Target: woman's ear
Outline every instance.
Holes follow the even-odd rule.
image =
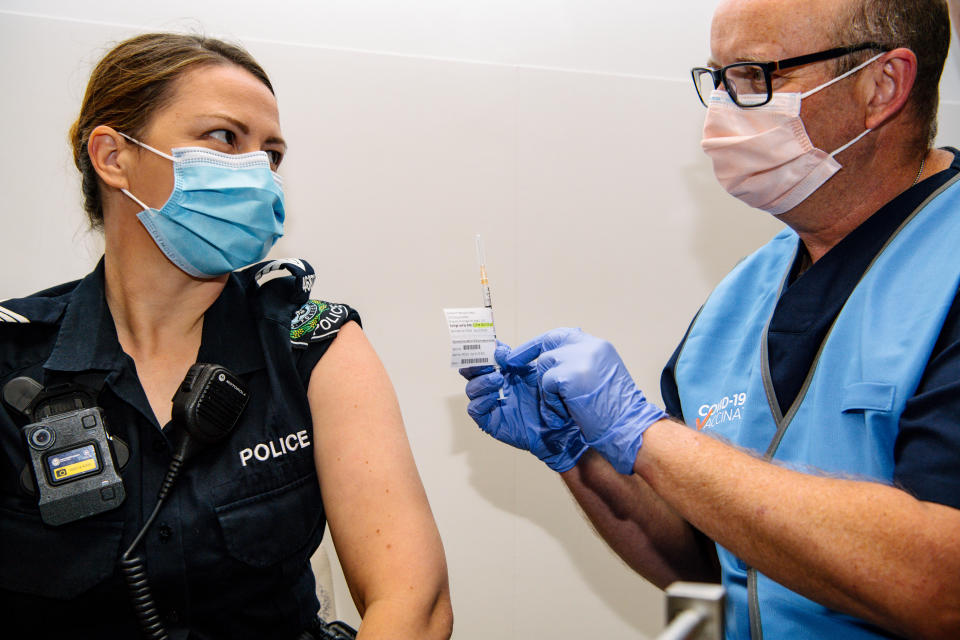
[[[129,184],[122,156],[124,150],[128,144],[116,130],[103,124],[93,129],[89,138],[86,151],[89,156],[92,165],[101,180],[108,186],[117,189],[123,189],[128,188]]]

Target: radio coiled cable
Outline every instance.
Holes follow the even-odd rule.
[[[172,459],[158,495],[157,503],[152,513],[130,546],[122,556],[120,564],[135,612],[145,635],[152,640],[168,640],[168,636],[156,607],[149,584],[145,560],[142,555],[131,555],[152,524],[178,476],[183,463],[183,453],[181,449]]]

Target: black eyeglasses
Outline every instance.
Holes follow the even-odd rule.
[[[849,54],[870,49],[889,51],[889,47],[874,42],[834,48],[828,50],[773,62],[740,62],[727,65],[719,69],[696,67],[690,71],[701,103],[706,107],[712,91],[723,85],[734,103],[743,108],[758,107],[768,103],[772,98],[771,72],[777,71],[812,63],[836,58]]]

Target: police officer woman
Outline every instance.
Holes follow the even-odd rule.
[[[129,451],[129,461],[117,460],[126,498],[117,507],[52,527],[38,509],[38,484],[63,480],[34,467],[21,428],[37,418],[5,393],[0,418],[0,614],[6,632],[16,627],[32,637],[136,638],[140,624],[117,563],[153,511],[163,478],[182,436],[170,402],[192,364],[202,362],[224,366],[246,385],[250,398],[232,431],[190,455],[152,525],[138,543],[157,615],[171,638],[294,638],[310,626],[318,608],[309,561],[328,521],[352,595],[363,618],[358,638],[447,638],[452,620],[443,547],[414,464],[391,383],[349,306],[307,299],[314,275],[303,260],[276,261],[238,270],[262,259],[282,232],[284,215],[281,179],[275,173],[285,152],[274,91],[264,71],[242,48],[195,35],[146,34],[119,43],[93,71],[71,139],[91,225],[104,231],[105,253],[95,270],[83,279],[0,305],[0,385],[27,376],[42,386],[83,384],[102,411],[107,431]],[[42,459],[67,480],[95,473],[103,457],[69,466],[48,456]],[[275,270],[287,277],[263,278]]]

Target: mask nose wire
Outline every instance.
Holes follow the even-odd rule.
[[[137,145],[173,162],[177,162],[172,155],[169,155],[120,131],[116,132],[126,139]],[[121,189],[122,192],[132,199],[145,210],[150,210],[151,208],[147,206],[126,189]],[[271,170],[271,173],[278,187],[282,192],[283,186],[283,178],[276,172]],[[255,153],[260,153],[266,156],[266,152],[261,151]]]

